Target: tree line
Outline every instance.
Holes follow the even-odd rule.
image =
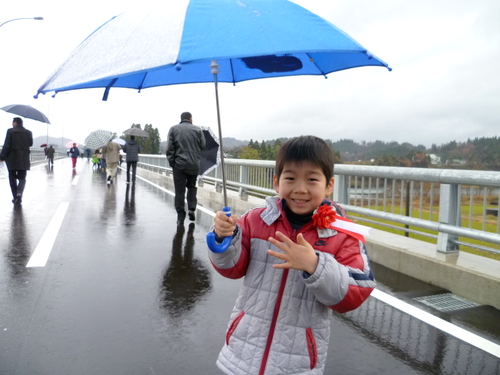
[[[478,137],[462,142],[451,141],[440,145],[433,143],[429,149],[422,145],[413,145],[407,142],[400,143],[393,141],[387,142],[378,140],[373,142],[356,142],[350,139],[342,139],[334,141],[326,139],[327,143],[331,146],[335,159],[335,163],[350,163],[386,166],[420,167],[443,166],[457,168],[485,170],[500,170],[500,138],[496,137]],[[279,149],[289,138],[284,137],[266,141],[250,140],[247,145],[230,148],[225,150],[227,157],[243,159],[264,160],[275,160]],[[158,154],[163,153],[167,142],[161,142],[159,131],[150,124],[146,124],[143,129],[149,134],[148,138],[136,137],[143,154]],[[431,165],[430,153],[440,157],[441,165]],[[142,128],[140,124],[132,124],[132,127]],[[122,136],[123,139],[128,140],[129,136]]]
[[[429,149],[422,145],[413,145],[407,142],[399,143],[394,141],[388,142],[378,140],[373,142],[356,142],[350,139],[342,139],[335,141],[325,139],[334,152],[336,163],[352,163],[368,165],[414,167],[426,168],[431,167],[438,167],[489,170],[500,170],[500,140],[497,136],[469,139],[465,142],[452,141],[438,146],[434,143]],[[225,150],[229,157],[244,159],[265,160],[275,160],[280,146],[289,138],[281,138],[273,140],[260,142],[252,140],[246,145]],[[431,153],[440,158],[441,162],[433,165],[431,161]]]

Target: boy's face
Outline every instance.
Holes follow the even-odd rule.
[[[320,167],[308,162],[302,162],[300,163],[285,163],[283,170],[278,181],[276,174],[273,179],[274,187],[280,198],[285,199],[287,205],[295,214],[307,214],[315,210],[322,202],[324,198],[332,193],[334,180],[332,177],[328,183]]]

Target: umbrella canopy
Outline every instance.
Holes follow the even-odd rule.
[[[0,108],[5,111],[26,118],[31,119],[45,123],[50,124],[49,120],[43,113],[36,109],[28,105],[17,104],[13,104]]]
[[[218,140],[216,136],[209,127],[202,127],[203,133],[205,137],[205,149],[201,153],[201,158],[200,171],[199,175],[202,176],[208,173],[212,170],[218,166],[221,160],[220,153],[220,149]]]
[[[123,134],[127,135],[143,137],[145,138],[149,137],[149,135],[146,131],[139,128],[133,127],[134,128],[130,128],[124,131]]]
[[[66,143],[65,146],[67,148],[72,148],[74,143],[75,144],[76,144],[77,147],[79,144],[78,142],[74,141],[70,141]]]
[[[44,143],[39,146],[41,147],[45,147],[49,146],[45,143]]]
[[[113,141],[111,142],[113,142],[117,143],[121,145],[125,145],[126,143],[126,141],[124,139],[120,138],[115,138],[111,140]]]
[[[110,87],[118,87],[140,89],[157,86],[214,81],[217,111],[220,148],[223,149],[217,85],[219,81],[234,83],[253,79],[302,75],[322,75],[341,70],[365,66],[379,66],[389,68],[387,64],[373,55],[348,35],[326,20],[288,0],[178,0],[165,2],[153,9],[124,13],[108,21],[82,42],[70,56],[40,87],[37,94],[89,88],[105,88],[103,100],[107,99]],[[208,247],[215,252],[225,251],[230,243],[230,238],[226,238],[218,250],[213,233]],[[221,158],[224,205],[227,206],[227,197],[224,158]]]
[[[103,130],[97,130],[90,133],[85,140],[85,145],[89,148],[93,150],[100,148],[107,144],[111,138],[112,138],[113,134],[111,131]]]
[[[105,88],[105,100],[110,87],[118,87],[139,89],[158,86],[186,83],[213,82],[213,78],[207,62],[217,60],[220,66],[218,81],[231,83],[260,78],[300,75],[324,75],[335,71],[364,66],[377,66],[388,67],[386,63],[371,54],[353,39],[326,20],[288,0],[246,0],[244,7],[239,0],[180,0],[166,2],[153,8],[122,14],[105,23],[80,44],[65,62],[38,88],[38,93],[100,87]]]

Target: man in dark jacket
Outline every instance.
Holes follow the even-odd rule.
[[[181,113],[181,122],[170,129],[168,135],[168,139],[166,155],[170,166],[173,170],[173,175],[175,190],[175,201],[174,205],[178,215],[177,220],[178,225],[183,224],[186,214],[184,200],[187,187],[187,193],[188,215],[191,221],[195,221],[195,212],[197,204],[197,190],[196,185],[197,179],[200,169],[201,151],[205,148],[205,138],[201,128],[192,124],[192,115],[188,112]]]
[[[141,152],[139,144],[135,140],[135,136],[131,135],[129,140],[122,148],[126,154],[127,172],[127,179],[126,183],[129,184],[130,182],[130,170],[132,167],[132,184],[135,184],[136,180],[136,173],[137,163],[139,160],[139,153]]]
[[[51,166],[53,166],[54,162],[55,149],[54,149],[52,145],[51,144],[47,150],[46,155],[48,161],[48,165]]]
[[[13,198],[12,202],[19,205],[22,201],[22,197],[26,182],[26,178],[27,172],[30,168],[30,148],[33,144],[32,132],[23,127],[23,120],[18,117],[13,119],[12,128],[8,129],[2,150],[0,154],[0,161],[6,161],[9,172],[9,180]]]

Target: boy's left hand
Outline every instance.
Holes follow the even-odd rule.
[[[304,238],[302,234],[298,234],[297,239],[298,243],[295,243],[281,232],[277,231],[276,236],[280,240],[270,237],[268,240],[274,245],[284,252],[285,254],[268,249],[268,254],[286,262],[279,264],[274,264],[273,267],[282,269],[289,268],[308,272],[309,274],[313,274],[316,269],[318,262],[318,257],[313,248]]]

